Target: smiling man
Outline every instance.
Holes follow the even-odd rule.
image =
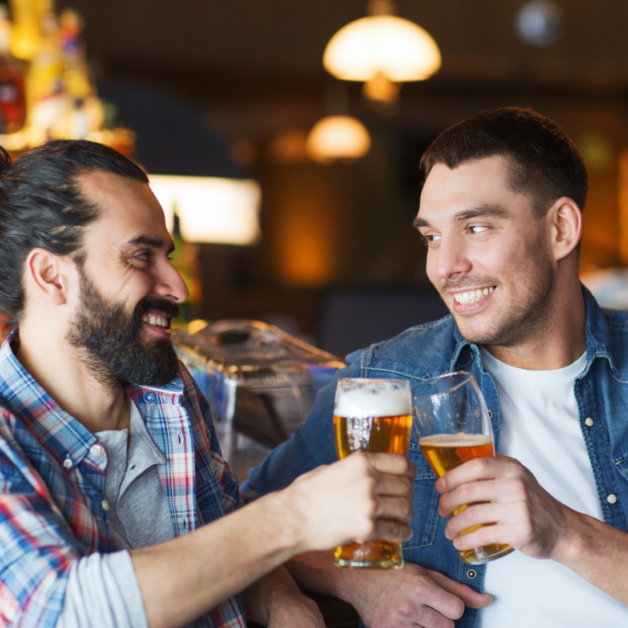
[[[57,141],[24,154],[13,165],[5,152],[0,150],[0,309],[17,327],[0,348],[0,625],[12,628],[126,628],[195,626],[245,628],[245,616],[274,628],[321,628],[324,623],[316,605],[302,595],[282,564],[295,553],[332,546],[359,538],[408,538],[413,468],[403,457],[382,454],[356,457],[311,473],[284,490],[242,507],[236,479],[221,456],[208,405],[185,368],[178,362],[170,340],[170,321],[187,295],[185,284],[168,257],[173,248],[162,211],[142,170],[110,148],[87,141]]]
[[[405,568],[400,572],[376,573],[330,571],[326,555],[312,554],[292,560],[290,568],[300,582],[352,602],[369,628],[443,627],[522,628],[628,626],[628,314],[603,312],[578,279],[578,256],[588,184],[587,170],[573,143],[552,121],[530,110],[504,108],[477,115],[441,133],[420,161],[425,178],[415,225],[427,245],[427,273],[452,315],[348,356],[349,366],[337,376],[400,377],[418,381],[456,370],[471,371],[482,389],[491,417],[499,455],[466,463],[436,480],[413,437],[409,456],[416,466],[413,538],[404,545]],[[308,420],[291,441],[277,448],[262,465],[251,472],[246,488],[263,493],[286,484],[299,473],[335,458],[331,426],[334,384],[321,392]],[[457,551],[494,543],[506,543],[518,550],[485,566],[463,565]],[[483,523],[493,524],[463,535],[464,531]],[[464,504],[472,505],[452,516]]]

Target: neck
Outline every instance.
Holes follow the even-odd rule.
[[[485,345],[490,354],[508,365],[529,370],[554,370],[568,366],[582,356],[586,349],[586,309],[579,281],[563,282],[563,286],[558,288],[554,294],[545,324],[539,332],[519,344],[508,346]]]
[[[130,411],[129,400],[122,388],[112,388],[98,381],[87,366],[79,350],[69,345],[65,340],[65,334],[57,329],[52,331],[39,321],[39,325],[25,319],[19,326],[19,348],[16,355],[23,366],[57,403],[65,411],[81,423],[92,432],[127,428],[130,421]]]

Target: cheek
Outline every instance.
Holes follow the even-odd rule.
[[[440,278],[437,271],[437,267],[438,257],[436,252],[430,249],[428,249],[426,261],[426,273],[429,279],[434,286],[438,288],[440,282]]]

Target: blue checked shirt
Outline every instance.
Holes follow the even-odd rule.
[[[96,445],[97,437],[64,411],[29,374],[14,355],[10,336],[0,347],[0,627],[43,628],[54,627],[61,612],[70,569],[76,561],[94,552],[116,552],[107,512],[103,506],[106,454]],[[241,506],[237,480],[222,457],[211,419],[209,406],[188,371],[180,364],[179,375],[164,388],[129,387],[126,392],[144,415],[149,433],[168,461],[158,467],[159,478],[169,503],[175,534],[179,536],[217,519]],[[246,628],[241,599],[236,595],[203,616],[202,625],[219,628]]]

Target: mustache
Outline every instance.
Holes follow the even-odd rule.
[[[151,311],[159,311],[174,318],[178,317],[180,309],[178,305],[168,300],[151,297],[146,297],[138,303],[135,309],[133,318],[135,321],[139,321],[143,315]]]
[[[486,286],[498,286],[500,282],[488,275],[472,277],[466,276],[458,280],[446,280],[441,284],[440,291],[445,292],[451,290],[457,290],[462,288],[473,287],[481,285]]]

